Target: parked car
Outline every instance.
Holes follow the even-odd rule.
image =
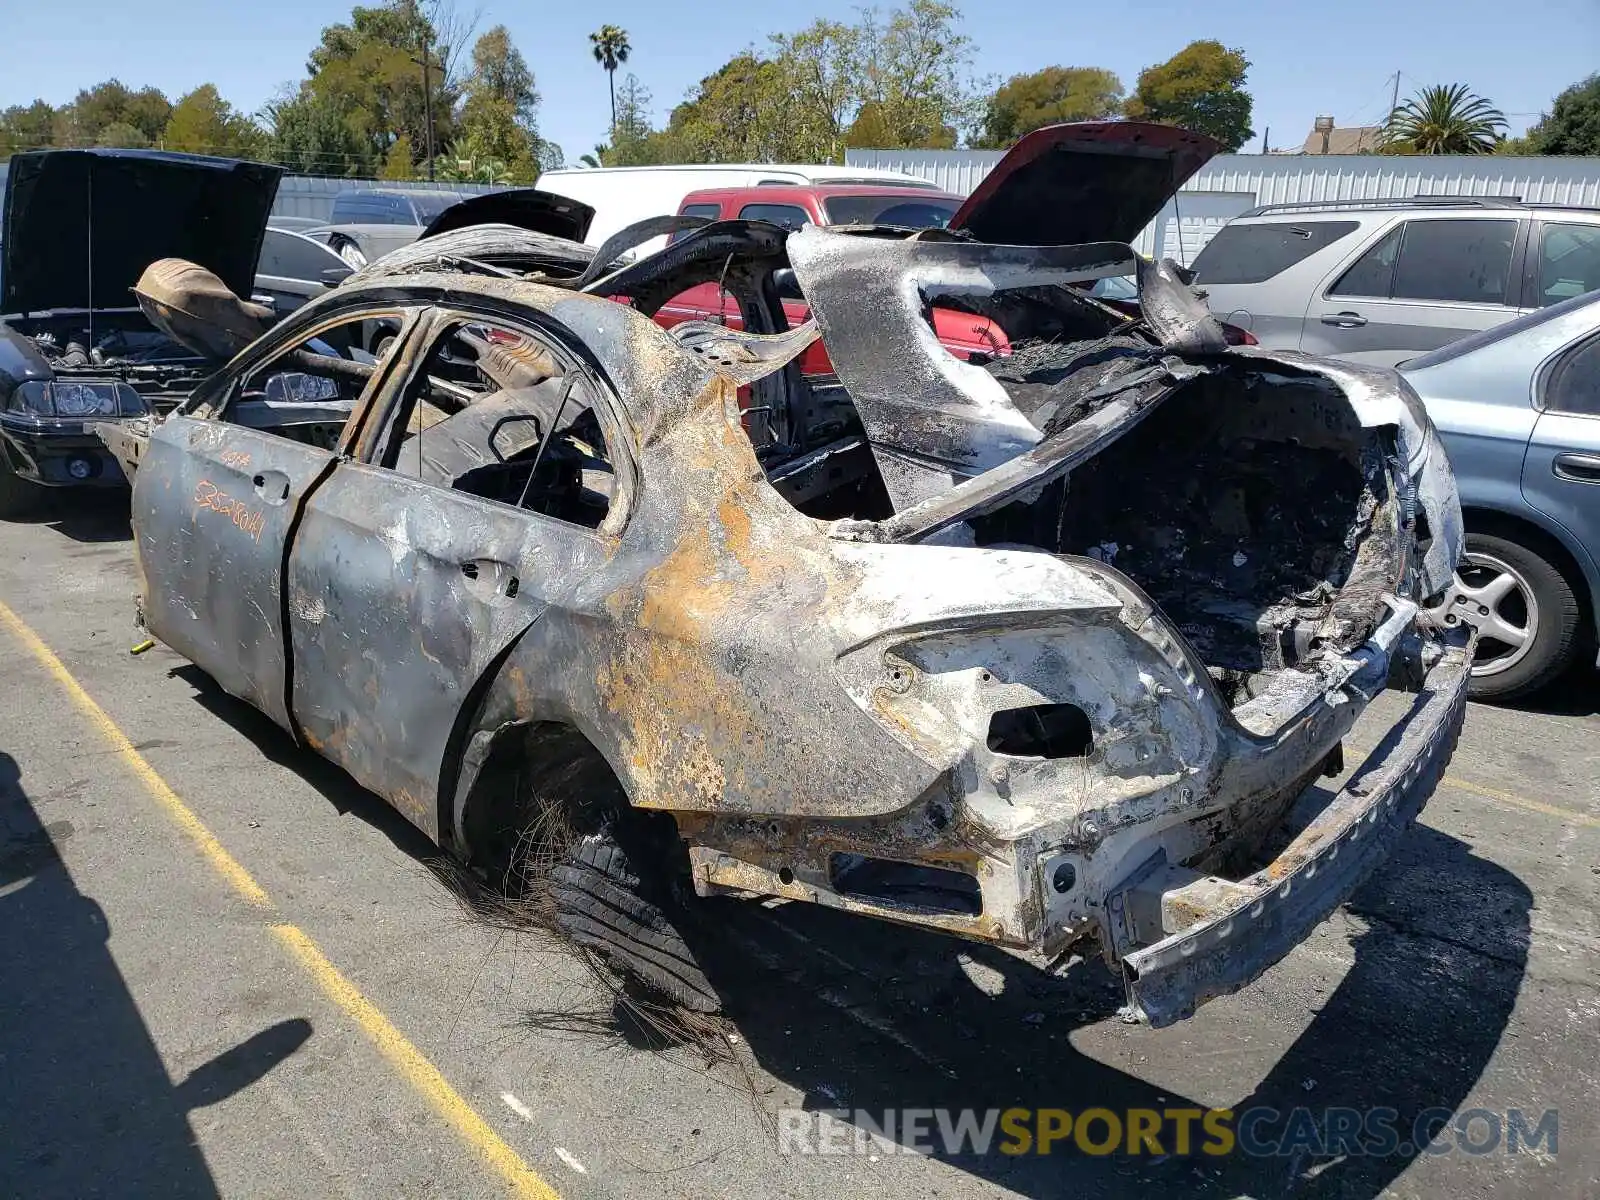
[[[1466,553],[1452,583],[1431,609],[1441,624],[1473,626],[1479,634],[1470,690],[1479,697],[1510,698],[1531,693],[1558,676],[1582,654],[1593,655],[1600,582],[1600,292],[1592,292],[1534,312],[1402,364],[1402,371],[1425,403],[1444,440],[1456,472],[1466,526]]]
[[[538,178],[537,187],[586,203],[598,213],[587,238],[596,247],[622,229],[640,220],[676,211],[686,194],[706,189],[861,184],[876,187],[905,188],[938,193],[937,185],[903,173],[834,165],[776,164],[696,164],[665,166],[617,167],[544,171]],[[659,243],[645,244],[646,252]]]
[[[489,265],[483,228],[460,229],[356,276],[260,338],[169,417],[109,430],[137,464],[132,513],[149,631],[380,795],[461,861],[465,887],[532,889],[553,930],[693,1009],[719,1004],[680,925],[695,895],[780,896],[1054,957],[1097,946],[1123,974],[1132,1012],[1162,1026],[1251,981],[1310,932],[1386,853],[1429,797],[1464,716],[1466,653],[1417,621],[1417,598],[1446,588],[1461,546],[1460,515],[1444,451],[1410,389],[1396,374],[1227,344],[1217,322],[1171,268],[1139,260],[1125,241],[1216,144],[1171,128],[1130,122],[1053,128],[1027,135],[950,222],[967,236],[940,240],[718,220],[619,270],[525,232],[541,282],[507,276],[512,233]],[[1273,840],[1287,806],[1338,758],[1341,737],[1392,676],[1419,691],[1391,734],[1304,831]],[[956,302],[1003,324],[1015,353],[975,364],[940,347],[925,308]],[[650,319],[667,298],[713,278],[737,291],[745,328]],[[821,338],[851,403],[819,412],[792,361]],[[317,347],[373,319],[398,319],[401,332],[375,364]],[[1098,279],[1135,274],[1145,317],[1132,323],[1082,293]],[[792,268],[816,319],[790,330],[772,279]],[[297,418],[327,404],[321,429],[260,427],[275,387]],[[742,428],[731,397],[754,388],[773,418],[760,435]],[[859,448],[866,477],[827,469]]]
[[[304,232],[324,242],[352,268],[357,268],[413,241],[446,209],[476,193],[445,189],[393,186],[380,188],[363,187],[342,189],[335,197],[328,221]]]
[[[754,186],[710,189],[689,192],[664,211],[707,220],[761,220],[793,231],[805,225],[878,224],[910,229],[944,229],[963,203],[963,197],[925,185],[834,183],[783,184],[771,181]],[[934,325],[942,343],[962,357],[1006,352],[1008,345],[1002,331],[989,319],[947,308],[934,309]],[[658,321],[669,325],[681,320],[716,319],[737,327],[741,319],[736,298],[715,280],[687,290],[667,303],[657,314]],[[791,276],[784,276],[779,286],[791,327],[809,318],[809,311]],[[833,373],[821,343],[813,345],[801,361],[801,371],[819,380]]]
[[[1246,212],[1219,231],[1192,262],[1194,280],[1218,316],[1250,330],[1262,345],[1388,366],[1600,286],[1600,210],[1537,205],[1493,197],[1420,196],[1409,199],[1264,205]]]
[[[224,288],[248,296],[281,170],[268,165],[151,151],[86,149],[36,151],[12,156],[6,183],[0,256],[0,517],[21,514],[43,497],[42,486],[120,487],[125,482],[117,463],[86,425],[88,421],[135,417],[176,406],[214,365],[153,327],[136,303],[131,290],[151,261],[168,257],[189,260],[213,274]]]
[[[324,243],[295,230],[280,228],[274,225],[268,227],[264,234],[253,286],[252,298],[269,304],[280,318],[345,280],[354,270]]]

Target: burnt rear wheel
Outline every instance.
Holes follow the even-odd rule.
[[[692,917],[684,851],[671,816],[633,809],[605,760],[574,730],[545,724],[502,739],[481,771],[468,821],[473,864],[488,881],[554,935],[597,958],[611,972],[698,1013],[718,1012],[721,1002],[682,931]]]

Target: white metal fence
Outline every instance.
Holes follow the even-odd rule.
[[[1600,208],[1600,157],[1221,155],[1214,159],[1184,186],[1177,199],[1142,233],[1135,247],[1145,254],[1174,257],[1187,264],[1222,224],[1247,208],[1270,203],[1412,197],[1421,194],[1516,196],[1528,202]],[[846,164],[866,169],[898,170],[925,178],[950,191],[969,195],[1003,155],[997,151],[847,150]]]

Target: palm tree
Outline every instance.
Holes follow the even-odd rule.
[[[627,61],[631,49],[625,30],[606,23],[600,30],[589,35],[594,58],[608,74],[611,104],[611,127],[616,127],[616,103],[614,77],[617,67]]]
[[[1507,124],[1504,115],[1486,100],[1473,94],[1465,84],[1428,86],[1390,114],[1383,131],[1383,149],[1389,153],[1414,154],[1491,154],[1504,135]]]

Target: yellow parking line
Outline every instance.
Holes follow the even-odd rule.
[[[0,622],[60,684],[75,704],[111,745],[114,751],[179,826],[196,844],[201,853],[243,899],[256,906],[269,907],[271,902],[265,891],[223,847],[141,756],[127,737],[78,683],[57,657],[13,611],[0,602]]]
[[[1446,775],[1442,781],[1445,786],[1490,800],[1557,818],[1567,822],[1592,828],[1600,828],[1600,818],[1584,813],[1464,781],[1453,775]]]
[[[330,962],[313,940],[295,925],[277,921],[269,927],[329,998],[350,1016],[406,1080],[508,1184],[513,1195],[526,1200],[559,1200],[556,1191],[529,1167],[448,1082],[440,1071]],[[139,780],[233,890],[252,905],[269,910],[274,907],[268,894],[223,846],[146,761],[112,719],[80,685],[56,655],[9,607],[0,601],[0,622],[59,684]]]

